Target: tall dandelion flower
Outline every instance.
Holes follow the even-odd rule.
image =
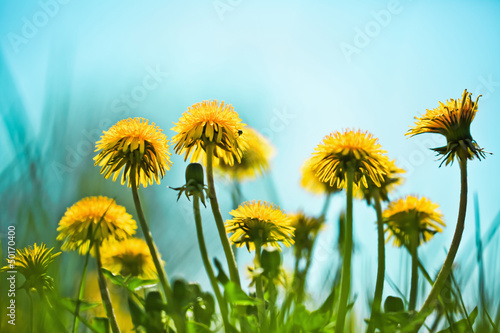
[[[47,274],[49,266],[61,252],[53,253],[54,248],[47,248],[43,242],[39,247],[36,243],[33,245],[23,249],[17,249],[15,257],[13,259],[12,264],[2,267],[1,271],[15,270],[22,274],[25,278],[25,284],[20,288],[24,288],[28,291],[34,289],[42,293],[44,289],[53,290],[53,279]]]
[[[267,139],[254,129],[247,126],[241,136],[248,146],[244,151],[240,161],[235,161],[233,165],[228,164],[223,159],[219,159],[215,166],[215,167],[221,174],[226,175],[235,180],[240,182],[244,180],[253,179],[262,174],[270,169],[269,161],[274,153],[274,149],[270,142]]]
[[[383,180],[383,177],[386,173],[386,167],[382,157],[387,151],[382,150],[377,138],[368,132],[356,131],[347,129],[343,132],[333,132],[324,138],[322,142],[315,149],[314,157],[316,162],[315,169],[319,180],[323,182],[328,182],[331,186],[339,188],[346,187],[346,174],[348,167],[350,163],[354,171],[354,181],[355,185],[362,184],[367,187],[369,178],[378,187]]]
[[[230,104],[220,103],[216,100],[210,101],[210,100],[195,104],[186,111],[172,129],[178,133],[171,140],[175,144],[174,151],[179,154],[184,154],[184,160],[187,160],[192,153],[192,162],[199,161],[202,151],[207,152],[207,149],[210,144],[215,144],[214,156],[222,159],[224,163],[232,166],[235,160],[240,162],[246,147],[244,138],[241,136],[244,125],[238,115]]]
[[[160,180],[171,167],[170,155],[168,141],[160,128],[153,123],[149,124],[149,120],[142,118],[129,118],[118,122],[103,134],[100,141],[96,142],[96,152],[100,151],[98,155],[94,157],[95,165],[101,166],[101,172],[107,180],[113,174],[113,182],[117,179],[122,169],[121,184],[127,184],[130,188],[133,178],[137,186],[140,184],[145,187],[152,184],[154,179],[159,185]]]
[[[146,243],[144,240],[137,238],[129,238],[118,242],[113,242],[105,243],[102,250],[102,261],[103,267],[114,273],[117,273],[123,276],[133,276],[145,279],[157,279],[157,274],[156,269]]]
[[[388,207],[383,213],[383,217],[386,224],[389,235],[388,240],[392,238],[394,245],[400,247],[404,245],[409,245],[412,232],[417,231],[418,239],[418,245],[429,241],[435,234],[443,231],[442,227],[446,226],[443,220],[443,216],[439,209],[439,205],[424,197],[420,197],[409,195],[394,201],[390,202]]]
[[[66,251],[71,250],[78,250],[80,254],[86,254],[89,250],[91,242],[99,246],[104,240],[121,240],[129,237],[136,233],[137,226],[131,215],[127,213],[124,207],[116,204],[115,200],[102,196],[96,197],[86,197],[77,202],[66,211],[59,223],[57,240],[63,241],[62,249]]]
[[[415,117],[416,121],[414,126],[405,135],[412,136],[425,133],[437,133],[445,136],[447,140],[447,145],[442,147],[433,148],[444,160],[440,163],[451,164],[456,158],[473,160],[474,156],[480,160],[485,157],[485,152],[478,145],[471,135],[470,126],[476,115],[478,108],[477,103],[480,96],[477,97],[475,102],[472,101],[471,94],[464,90],[462,98],[457,100],[451,99],[445,103],[439,102],[439,107],[429,110],[425,114],[420,117]]]
[[[300,182],[301,186],[309,192],[313,194],[317,194],[319,195],[326,194],[326,195],[334,193],[341,191],[342,188],[330,185],[330,183],[321,181],[317,175],[316,167],[319,161],[318,157],[311,157],[305,161],[301,169],[302,176]]]
[[[409,305],[409,310],[414,310],[416,305],[417,292],[418,286],[418,246],[424,242],[429,241],[436,233],[441,232],[444,225],[442,213],[438,210],[439,206],[428,199],[424,197],[408,196],[391,202],[383,214],[389,236],[394,238],[394,245],[399,246],[404,245],[409,251],[412,257],[412,270],[411,287]]]
[[[254,250],[256,241],[262,246],[272,246],[280,249],[279,241],[289,247],[294,243],[294,228],[290,225],[291,219],[278,207],[273,204],[262,201],[254,201],[247,201],[229,213],[234,217],[226,222],[226,229],[227,233],[232,233],[230,241],[238,247],[247,246],[248,250]]]
[[[396,165],[394,160],[391,160],[385,156],[383,156],[384,162],[386,166],[386,172],[383,176],[379,187],[370,179],[368,179],[368,188],[362,184],[358,187],[355,194],[358,198],[366,200],[367,204],[371,204],[374,199],[374,191],[377,190],[381,201],[389,202],[389,194],[395,190],[395,188],[403,183],[404,179],[402,176],[406,171],[400,168]]]

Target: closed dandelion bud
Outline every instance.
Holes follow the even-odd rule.
[[[187,166],[185,176],[186,180],[186,184],[190,183],[190,181],[192,181],[196,184],[198,184],[202,186],[204,186],[204,173],[202,165],[198,163],[192,163]]]

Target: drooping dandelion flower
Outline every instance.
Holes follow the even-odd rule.
[[[311,250],[314,243],[316,237],[320,230],[324,227],[324,223],[325,219],[322,217],[317,218],[315,217],[306,215],[304,212],[298,212],[294,214],[290,214],[291,221],[290,224],[295,230],[294,235],[294,239],[295,243],[294,247],[296,251]],[[301,255],[298,252],[297,255]]]
[[[424,197],[420,197],[409,195],[394,201],[390,202],[387,208],[383,213],[383,217],[386,224],[389,235],[388,239],[393,238],[394,245],[399,247],[410,244],[410,239],[413,232],[418,232],[418,245],[430,240],[437,233],[443,231],[442,227],[446,226],[443,220],[443,216],[439,209],[439,205]]]
[[[114,242],[104,243],[102,250],[102,261],[103,267],[116,274],[117,273],[123,276],[133,276],[145,279],[153,279],[157,278],[157,273],[149,250],[145,241],[138,238],[129,238],[118,242]]]
[[[386,167],[382,157],[387,151],[382,150],[377,138],[367,132],[348,130],[341,132],[334,132],[324,138],[322,142],[315,149],[313,156],[316,163],[314,167],[319,180],[323,182],[327,182],[333,187],[341,188],[346,187],[346,173],[348,168],[348,164],[351,164],[354,171],[354,185],[362,184],[367,187],[369,178],[378,187],[383,180],[383,177],[386,173]]]
[[[246,245],[249,251],[255,249],[256,242],[263,246],[269,245],[280,249],[279,241],[288,247],[293,244],[294,229],[290,224],[291,220],[281,209],[273,204],[254,200],[253,202],[248,201],[239,206],[237,209],[230,212],[233,218],[225,223],[227,233],[232,233],[230,240],[232,243],[239,247]]]
[[[442,147],[432,148],[438,155],[442,155],[443,161],[440,163],[451,164],[456,158],[473,160],[474,156],[480,160],[485,157],[485,152],[478,145],[471,135],[470,128],[471,124],[474,119],[478,109],[477,103],[480,96],[478,96],[475,102],[472,101],[471,94],[465,90],[461,99],[450,99],[445,103],[439,102],[439,107],[429,110],[425,114],[420,117],[415,117],[416,121],[414,126],[405,134],[411,136],[426,133],[435,133],[444,135],[447,140],[447,145]]]
[[[90,245],[92,241],[99,246],[104,240],[121,240],[129,237],[135,234],[137,226],[131,215],[127,213],[124,207],[116,204],[115,200],[102,196],[96,197],[86,197],[77,202],[67,210],[59,223],[57,240],[63,240],[62,250],[78,250],[80,254],[86,254],[89,250]]]
[[[96,151],[100,151],[98,155],[94,157],[95,165],[101,166],[101,172],[107,180],[112,174],[114,182],[122,171],[121,182],[123,185],[127,180],[127,184],[130,188],[132,179],[134,177],[137,187],[140,183],[145,187],[152,184],[154,179],[159,184],[161,179],[170,168],[171,165],[169,148],[167,139],[160,128],[153,123],[149,124],[149,120],[142,118],[129,118],[118,122],[107,131],[106,130],[100,140],[96,144]]]
[[[172,129],[178,133],[171,140],[175,144],[174,151],[179,154],[184,154],[184,160],[187,160],[192,153],[192,162],[199,161],[201,152],[207,150],[207,146],[211,144],[215,144],[214,156],[223,160],[224,164],[233,165],[235,160],[240,162],[246,145],[244,138],[241,134],[245,125],[241,121],[238,115],[230,104],[220,103],[217,100],[211,101],[210,100],[195,104],[186,111]]]
[[[400,168],[396,165],[394,160],[391,160],[385,156],[384,156],[387,173],[383,175],[380,186],[376,186],[371,179],[368,179],[368,187],[366,187],[362,184],[358,187],[355,194],[358,198],[363,199],[370,205],[374,198],[374,190],[377,190],[380,197],[380,200],[388,202],[389,201],[389,193],[395,190],[395,188],[403,183],[404,179],[401,175],[405,173],[405,170]]]
[[[311,157],[305,161],[301,169],[302,176],[300,182],[301,186],[305,189],[311,193],[316,194],[329,194],[338,192],[342,189],[335,186],[331,186],[329,182],[320,181],[319,177],[315,174],[317,173],[316,167],[319,161],[317,157]]]
[[[274,148],[268,140],[254,129],[246,127],[241,136],[246,142],[248,146],[243,152],[243,155],[240,162],[236,161],[235,160],[234,165],[227,164],[223,159],[219,159],[215,167],[220,173],[238,181],[253,179],[269,170],[269,162],[274,152]]]
[[[29,290],[33,288],[41,292],[45,289],[53,289],[53,279],[47,274],[49,266],[61,252],[53,253],[54,248],[47,248],[43,242],[39,247],[36,243],[32,246],[29,246],[23,249],[17,249],[16,254],[11,265],[2,267],[1,271],[5,271],[14,270],[22,274],[25,278],[25,282],[22,288]]]

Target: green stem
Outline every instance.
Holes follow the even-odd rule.
[[[98,272],[98,282],[100,290],[101,296],[106,312],[106,314],[109,320],[111,327],[113,333],[120,333],[120,329],[119,329],[112,305],[109,293],[104,275],[102,271],[102,264],[100,250],[100,246],[96,244],[95,248],[96,250],[96,257]]]
[[[200,211],[199,199],[198,195],[193,195],[193,208],[196,225],[197,234],[198,242],[202,258],[203,263],[211,284],[217,299],[226,332],[231,332],[232,330],[228,320],[228,311],[227,304],[222,295],[219,288],[214,272],[210,263],[207,251],[203,233],[202,221]]]
[[[418,230],[412,230],[410,237],[411,237],[410,244],[410,251],[412,263],[411,274],[411,286],[410,290],[409,309],[411,311],[415,310],[416,306],[417,293],[418,289]]]
[[[153,262],[157,271],[160,282],[165,293],[167,303],[172,305],[175,304],[174,296],[165,271],[160,261],[158,252],[154,243],[151,232],[146,221],[140,200],[138,195],[138,191],[136,182],[135,173],[131,171],[131,179],[132,191],[134,202],[137,212],[140,225],[153,260]],[[184,320],[178,314],[170,314],[173,320],[177,329],[178,333],[183,333],[186,331]]]
[[[382,216],[382,212],[380,198],[379,190],[375,188],[374,193],[374,204],[377,217],[377,224],[378,246],[378,266],[376,284],[373,303],[372,308],[372,313],[370,323],[367,332],[371,333],[375,331],[374,323],[375,317],[373,317],[381,312],[381,306],[385,276],[385,247],[384,228],[384,224]]]
[[[33,333],[34,331],[34,308],[33,299],[31,295],[31,293],[29,289],[26,289],[26,290],[29,300],[30,306],[29,304],[30,312],[30,333]]]
[[[265,307],[263,287],[262,278],[261,274],[257,274],[255,283],[256,289],[256,295],[259,302],[258,305],[258,311],[259,325],[262,333],[267,333],[267,324],[265,311]],[[255,241],[255,272],[261,268],[261,257],[262,245],[260,241]]]
[[[354,171],[352,166],[348,164],[348,168],[346,173],[347,183],[347,188],[346,195],[347,199],[346,208],[346,223],[345,234],[344,249],[343,253],[344,257],[342,266],[341,285],[341,290],[337,320],[335,330],[336,333],[344,333],[345,318],[347,313],[347,308],[349,299],[351,279],[351,261],[353,237],[353,193]]]
[[[90,252],[89,250],[86,255],[85,260],[84,266],[81,279],[80,282],[78,295],[76,303],[76,307],[75,312],[73,324],[73,333],[77,333],[78,332],[79,324],[79,319],[78,321],[80,306],[81,302],[80,302],[83,297],[84,291],[84,282],[86,277],[88,264],[89,260]]]
[[[445,283],[451,271],[453,263],[459,247],[464,229],[467,203],[467,160],[459,158],[459,162],[461,174],[461,189],[459,209],[457,223],[453,239],[449,250],[447,256],[430,292],[419,313],[420,322],[415,331],[417,331],[423,323],[425,319],[432,311],[434,307],[434,303]]]
[[[328,207],[329,208],[332,196],[332,192],[328,192],[325,198],[325,199],[321,212],[321,216],[324,217],[325,217],[328,211]]]
[[[239,274],[233,252],[229,243],[222,216],[219,207],[215,189],[213,171],[213,158],[215,146],[214,144],[209,144],[207,148],[207,166],[206,170],[210,201],[211,208],[213,213],[216,224],[228,265],[231,281],[237,284],[237,286],[241,286]]]

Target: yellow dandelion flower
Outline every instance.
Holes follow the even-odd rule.
[[[133,276],[145,279],[157,279],[157,274],[156,269],[146,243],[144,240],[137,238],[129,238],[118,242],[108,242],[103,245],[102,256],[102,261],[103,267],[116,274],[120,274],[123,276]]]
[[[116,204],[115,200],[102,196],[97,197],[86,197],[77,202],[67,210],[59,223],[57,240],[64,241],[62,248],[65,251],[78,249],[80,254],[85,254],[89,251],[90,243],[93,241],[99,245],[106,240],[121,240],[129,237],[136,233],[137,226],[131,215],[127,213],[124,207]]]
[[[233,179],[240,181],[253,179],[262,174],[270,169],[269,161],[274,153],[274,148],[268,140],[254,129],[246,127],[241,136],[248,146],[243,152],[241,161],[235,161],[233,165],[228,164],[222,159],[218,159],[218,163],[214,166],[221,174],[226,175]]]
[[[9,265],[2,267],[1,271],[15,270],[22,274],[26,280],[24,284],[21,288],[25,288],[28,290],[34,288],[40,291],[44,289],[53,289],[53,280],[47,273],[49,266],[61,252],[53,253],[54,248],[48,249],[43,242],[39,247],[36,243],[32,246],[22,249],[17,249],[15,257],[9,261]]]
[[[476,157],[480,160],[485,157],[485,152],[477,144],[471,135],[470,128],[471,124],[475,117],[478,108],[477,103],[480,96],[479,95],[474,103],[471,98],[471,94],[465,90],[461,99],[450,99],[445,103],[439,102],[439,107],[429,110],[425,114],[420,117],[415,117],[416,121],[414,126],[405,134],[411,136],[426,133],[435,133],[444,135],[447,140],[447,145],[442,147],[432,148],[438,155],[442,155],[443,160],[441,166],[445,161],[447,165],[453,162],[456,157],[463,159],[472,159]]]
[[[332,187],[343,188],[347,185],[346,174],[350,163],[354,169],[354,186],[361,184],[368,188],[368,178],[377,186],[380,186],[384,176],[387,172],[383,157],[386,151],[382,150],[377,138],[368,132],[356,131],[348,129],[342,132],[333,132],[324,138],[322,142],[316,147],[313,156],[317,159],[315,167],[317,176],[321,182],[328,182]]]
[[[358,188],[355,194],[355,196],[361,199],[365,199],[369,205],[373,199],[374,195],[374,188],[378,189],[380,198],[380,200],[385,201],[389,201],[389,193],[393,192],[395,188],[403,183],[404,179],[401,175],[407,172],[396,165],[394,160],[391,160],[384,155],[385,162],[387,169],[387,173],[383,177],[379,187],[376,187],[374,183],[368,178],[368,187],[365,187],[362,183]]]
[[[443,220],[443,216],[439,209],[439,205],[424,197],[420,197],[409,195],[394,201],[390,202],[387,208],[383,213],[383,219],[387,226],[386,230],[389,234],[388,240],[394,236],[394,246],[409,245],[412,232],[418,231],[419,244],[429,241],[437,233],[442,231],[442,227],[446,226]]]
[[[263,246],[269,245],[280,249],[279,241],[288,247],[293,243],[294,229],[290,224],[291,220],[280,208],[271,203],[259,200],[258,202],[254,201],[248,201],[239,206],[237,209],[230,212],[234,219],[226,220],[226,233],[232,233],[230,240],[233,244],[239,247],[246,245],[249,251],[255,249],[255,242],[257,241]]]
[[[168,141],[160,128],[153,123],[149,124],[149,120],[142,118],[129,118],[118,122],[107,131],[106,130],[100,140],[96,144],[96,152],[101,150],[99,154],[94,158],[95,164],[101,166],[101,172],[107,180],[112,174],[115,182],[122,170],[121,184],[125,184],[125,180],[130,188],[133,177],[137,187],[140,183],[145,187],[152,184],[154,179],[159,184],[160,180],[171,167],[170,155]]]
[[[216,101],[209,101],[211,100],[195,104],[186,111],[172,129],[178,133],[171,140],[175,144],[174,151],[179,154],[184,154],[184,160],[187,160],[192,153],[191,161],[195,162],[200,160],[201,152],[206,151],[208,144],[215,144],[216,147],[214,153],[215,157],[220,158],[228,165],[233,165],[235,160],[240,162],[246,147],[245,139],[241,137],[242,131],[245,126],[231,105]]]
[[[315,218],[317,217],[308,216],[303,212],[298,212],[294,214],[290,214],[291,221],[290,225],[296,230],[294,236],[296,255],[299,256],[304,249],[308,251],[312,249],[315,239],[318,233],[324,226],[324,217]]]
[[[318,195],[334,193],[341,191],[341,188],[336,187],[331,185],[327,182],[322,182],[316,174],[317,173],[316,168],[319,158],[313,156],[305,161],[301,169],[302,176],[300,182],[301,186],[308,191],[313,194],[320,194]]]

